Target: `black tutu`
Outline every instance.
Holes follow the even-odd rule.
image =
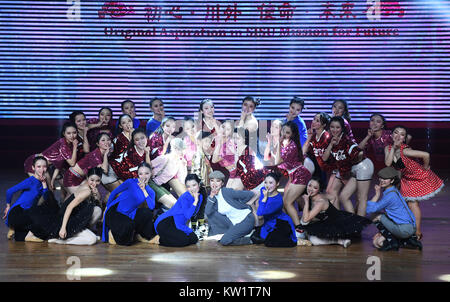
[[[53,208],[43,207],[38,207],[34,208],[32,214],[30,215],[33,222],[33,226],[32,231],[34,235],[44,240],[47,240],[53,238],[59,238],[59,233],[67,206],[68,206],[75,197],[73,193],[61,206],[56,212]],[[73,209],[67,223],[66,230],[67,235],[65,239],[72,237],[87,228],[92,217],[95,204],[96,203],[89,200],[83,201]]]
[[[327,210],[318,214],[316,217],[320,220],[300,227],[308,233],[306,234],[316,236],[320,238],[333,239],[347,239],[360,236],[362,229],[373,222],[367,218],[345,211],[337,210],[329,201],[329,206]]]

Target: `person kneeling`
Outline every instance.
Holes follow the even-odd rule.
[[[181,247],[198,243],[198,237],[187,225],[191,218],[195,216],[199,211],[206,195],[206,191],[201,185],[200,180],[196,174],[188,174],[185,180],[185,183],[188,191],[182,194],[172,208],[159,216],[155,222],[155,229],[159,236],[159,244],[163,246],[174,247]]]
[[[133,244],[135,237],[142,242],[152,243],[151,239],[156,236],[153,223],[153,210],[155,207],[155,193],[147,184],[151,176],[151,166],[144,161],[138,168],[138,179],[132,178],[125,181],[111,193],[106,208],[104,216],[103,227],[102,240],[111,244],[128,245]],[[146,202],[149,208],[140,208],[139,206]],[[121,194],[117,197],[120,192]]]
[[[375,196],[367,204],[367,214],[373,214],[384,210],[386,214],[381,214],[375,217],[374,222],[379,231],[373,238],[374,245],[381,251],[397,250],[402,247],[422,250],[422,245],[415,235],[416,231],[416,223],[414,215],[407,205],[403,197],[398,190],[396,186],[400,184],[400,179],[398,171],[391,167],[386,167],[378,172],[379,180],[380,184],[375,186]],[[383,190],[383,196],[380,200],[381,192]]]

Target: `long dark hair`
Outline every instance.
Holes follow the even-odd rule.
[[[340,116],[335,116],[330,119],[329,125],[331,125],[332,122],[338,122],[340,125],[342,129],[342,133],[345,135],[347,135],[347,128],[345,126],[344,118]]]
[[[346,100],[336,100],[334,101],[332,107],[335,103],[340,102],[344,105],[344,109],[343,118],[345,118],[349,123],[351,120],[351,118],[348,107],[348,104]]]
[[[61,134],[61,138],[64,137],[64,133],[66,132],[67,128],[72,127],[77,131],[78,131],[77,127],[75,123],[71,121],[68,121],[64,123],[62,127]]]
[[[128,145],[127,150],[130,150],[135,146],[134,142],[134,138],[137,134],[142,133],[148,138],[146,134],[146,131],[142,128],[137,128],[132,132],[130,141]]]
[[[286,126],[290,128],[292,132],[291,138],[290,138],[295,144],[297,148],[298,152],[298,158],[302,163],[304,159],[303,157],[302,148],[301,146],[299,133],[298,126],[292,121],[286,121],[288,122],[284,123],[282,127],[284,127]]]
[[[199,191],[199,192],[202,197],[202,202],[206,202],[207,194],[206,188],[201,180],[198,176],[198,175],[191,173],[193,174],[188,174],[185,179],[185,185],[188,181],[192,180],[196,181],[199,185],[200,190]]]

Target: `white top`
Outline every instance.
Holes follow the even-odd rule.
[[[248,215],[248,214],[252,212],[248,209],[237,209],[228,204],[225,200],[222,195],[222,191],[220,190],[218,196],[217,194],[216,198],[218,202],[218,212],[223,215],[226,215],[234,225],[238,224],[244,220]]]

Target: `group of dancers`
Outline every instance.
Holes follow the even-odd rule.
[[[332,102],[331,113],[316,113],[308,129],[301,115],[306,103],[296,96],[291,100],[285,118],[270,121],[270,130],[264,138],[254,113],[261,102],[258,98],[247,96],[242,101],[242,112],[238,121],[219,121],[214,117],[215,105],[211,99],[205,99],[199,103],[198,115],[178,121],[165,113],[163,100],[156,98],[150,100],[151,119],[147,122],[137,119],[133,100],[125,100],[121,105],[122,115],[114,122],[112,110],[106,106],[100,109],[97,118],[88,120],[82,111],[74,111],[62,127],[61,138],[42,152],[31,155],[25,160],[24,169],[29,178],[7,190],[4,217],[9,228],[8,240],[91,245],[101,240],[110,244],[131,245],[137,241],[176,247],[191,245],[201,240],[216,240],[223,245],[263,244],[269,247],[293,247],[299,245],[339,244],[346,247],[359,238],[364,227],[373,222],[379,231],[373,238],[373,243],[380,251],[397,250],[401,247],[422,249],[421,213],[419,203],[432,197],[442,189],[444,183],[430,168],[430,153],[413,149],[407,144],[413,139],[404,126],[397,126],[388,131],[383,114],[372,114],[366,136],[359,143],[352,134],[348,104],[343,99]],[[375,194],[370,200],[368,194],[374,182]],[[13,203],[13,195],[20,191],[18,198]]]

